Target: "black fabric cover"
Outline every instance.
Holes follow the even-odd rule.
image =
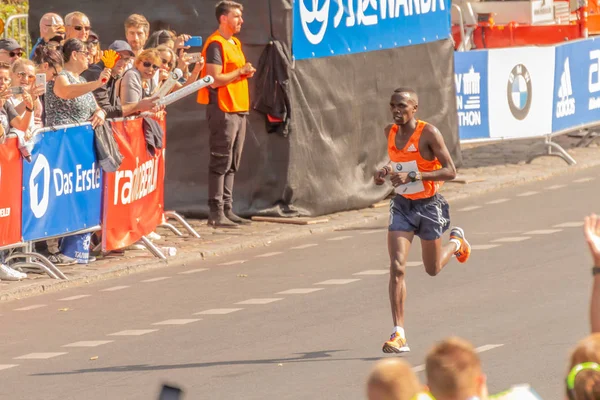
[[[373,52],[294,62],[290,71],[291,109],[292,115],[291,132],[288,137],[266,133],[263,114],[251,112],[241,170],[237,175],[234,193],[234,209],[242,215],[293,215],[314,216],[340,211],[365,207],[385,197],[390,189],[386,187],[376,187],[372,182],[373,171],[387,161],[386,144],[383,129],[391,120],[388,103],[393,89],[402,86],[411,86],[421,95],[419,117],[437,126],[442,132],[456,164],[461,165],[453,72],[453,47],[451,41],[445,40],[432,43]],[[148,0],[141,3],[112,0],[52,0],[30,0],[30,25],[33,37],[38,38],[37,22],[43,13],[53,11],[63,16],[76,9],[87,14],[104,47],[116,39],[124,37],[123,21],[131,13],[141,13],[152,23],[152,29],[171,27],[177,31],[207,37],[217,28],[214,10],[215,0]],[[191,96],[168,108],[166,188],[165,192],[167,209],[175,209],[187,215],[207,216],[208,132],[204,109]],[[243,29],[239,36],[248,60],[257,66],[259,57],[272,36],[291,49],[292,15],[292,0],[241,0],[245,4]],[[251,82],[251,98],[256,89]]]

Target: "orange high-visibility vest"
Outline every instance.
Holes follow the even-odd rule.
[[[243,77],[238,80],[227,85],[217,88],[218,94],[218,103],[219,107],[222,111],[230,113],[237,112],[245,112],[249,111],[250,106],[248,82],[247,78]],[[217,31],[207,39],[202,52],[203,57],[206,59],[206,52],[210,43],[217,42],[221,45],[223,68],[222,73],[226,74],[234,71],[242,67],[246,64],[246,59],[242,51],[241,44],[237,38],[232,37],[233,43],[226,39]],[[198,91],[197,102],[201,104],[209,104],[209,88],[207,87]],[[201,77],[206,76],[206,65],[201,73]]]

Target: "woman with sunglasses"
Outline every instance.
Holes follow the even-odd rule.
[[[32,61],[25,59],[20,59],[11,65],[11,88],[20,87],[23,93],[13,93],[13,96],[8,100],[14,107],[18,114],[23,114],[26,110],[26,105],[24,100],[25,92],[32,96],[34,107],[34,117],[30,121],[27,131],[18,131],[24,135],[25,140],[30,140],[35,129],[42,128],[43,126],[41,118],[42,112],[42,105],[39,96],[45,92],[45,87],[39,87],[35,85],[35,65]]]
[[[135,60],[134,67],[125,72],[120,80],[117,84],[120,98],[123,109],[123,116],[127,117],[139,113],[136,111],[139,102],[146,98],[151,97],[157,88],[156,82],[152,79],[156,73],[162,66],[162,60],[159,53],[156,49],[146,49],[139,54]]]
[[[100,62],[102,53],[101,51],[99,37],[95,32],[91,31],[89,35],[89,38],[86,43],[89,54],[89,60],[90,64],[96,64]]]
[[[158,87],[162,86],[168,78],[170,74],[176,67],[182,69],[176,64],[178,60],[174,50],[164,45],[161,45],[156,48],[161,58],[162,65],[157,75]],[[171,92],[178,90],[196,81],[198,78],[204,66],[204,61],[202,58],[199,62],[195,63],[194,68],[182,85],[182,83],[178,82],[176,83]],[[184,70],[189,70],[189,62],[185,62]]]

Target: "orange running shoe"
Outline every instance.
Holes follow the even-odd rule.
[[[461,244],[459,250],[454,253],[457,259],[461,263],[465,263],[469,259],[471,252],[471,246],[465,238],[464,231],[460,227],[456,227],[451,230],[450,239],[458,240]]]
[[[407,344],[406,339],[401,336],[397,331],[391,335],[390,340],[386,341],[383,346],[382,351],[385,353],[400,353],[409,352],[410,350]]]

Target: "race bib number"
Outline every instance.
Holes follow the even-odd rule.
[[[406,184],[396,187],[395,190],[396,193],[402,195],[408,195],[420,193],[424,191],[423,181],[419,180],[415,182],[410,182]],[[404,173],[408,173],[412,171],[419,172],[416,160],[409,162],[398,163],[394,162],[392,164],[392,171],[395,173],[403,172]]]

